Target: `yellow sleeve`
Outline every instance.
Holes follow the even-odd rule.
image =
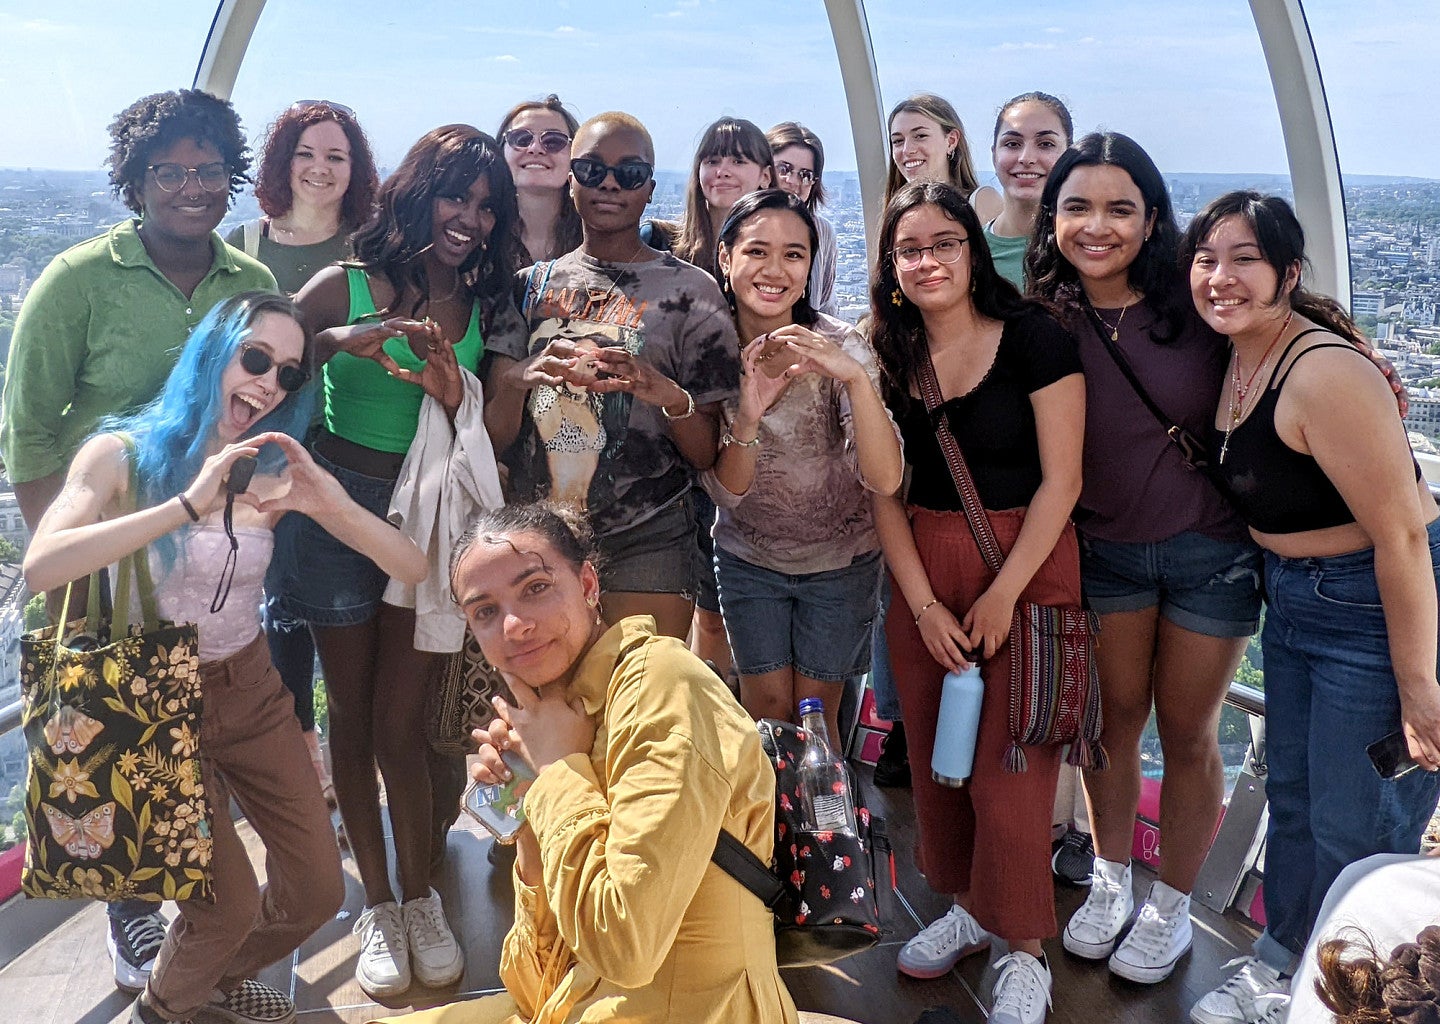
[[[500,979],[525,1018],[532,1018],[548,996],[545,987],[546,967],[557,954],[564,954],[564,949],[557,949],[558,937],[553,916],[549,911],[543,890],[524,884],[516,873],[514,877],[515,903],[514,923],[502,945],[499,968]]]
[[[540,841],[545,895],[562,939],[583,963],[614,985],[633,989],[650,983],[668,954],[707,867],[732,793],[723,771],[700,756],[691,737],[708,725],[697,720],[687,695],[685,666],[661,645],[645,644],[622,658],[611,685],[605,713],[608,737],[604,786],[584,754],[572,755],[545,768],[527,795],[527,815]]]

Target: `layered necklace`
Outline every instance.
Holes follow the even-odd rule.
[[[1229,409],[1224,437],[1218,458],[1220,464],[1224,463],[1232,433],[1243,417],[1254,385],[1262,370],[1267,366],[1278,343],[1290,325],[1293,315],[1292,310],[1287,315],[1264,352],[1261,360],[1247,378],[1242,383],[1240,371],[1240,358],[1238,350],[1234,350],[1231,368],[1231,384],[1229,400]]]

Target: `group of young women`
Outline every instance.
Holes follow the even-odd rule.
[[[1055,96],[1027,92],[999,110],[992,149],[1000,190],[979,187],[955,110],[932,94],[907,98],[888,119],[893,161],[864,331],[834,318],[835,231],[822,216],[824,148],[804,126],[721,118],[702,134],[680,222],[645,221],[656,157],[645,126],[617,111],[579,122],[554,96],[512,108],[494,138],[463,124],[428,131],[382,184],[353,111],[329,101],[299,101],[271,126],[257,189],[266,216],[231,239],[271,268],[290,299],[248,291],[219,299],[191,334],[158,398],[118,405],[73,459],[64,493],[37,524],[25,571],[36,590],[65,584],[148,544],[167,616],[199,622],[207,695],[206,770],[251,813],[271,856],[267,889],[259,891],[226,815],[216,815],[216,905],[184,905],[156,959],[131,965],[143,989],[131,1019],[151,1024],[208,1008],[237,1021],[292,1021],[290,1000],[253,980],[258,966],[291,952],[340,902],[340,876],[310,704],[313,636],[328,687],[332,786],[365,892],[356,978],[376,998],[456,981],[465,964],[432,883],[455,798],[454,770],[426,744],[426,697],[465,623],[515,695],[478,739],[481,780],[508,779],[507,749],[537,769],[516,858],[516,924],[501,955],[507,998],[442,1009],[444,1020],[793,1020],[763,910],[706,858],[720,827],[767,856],[774,795],[755,734],[701,658],[734,667],[745,712],[793,719],[799,698],[821,696],[835,737],[842,684],[867,670],[884,584],[891,594],[881,633],[915,763],[929,766],[942,676],[980,657],[1003,666],[1016,602],[1087,603],[1097,614],[1107,770],[1084,772],[1097,848],[1089,896],[1063,930],[1063,947],[1138,983],[1165,979],[1192,942],[1188,900],[1224,796],[1216,733],[1220,705],[1264,598],[1271,806],[1265,932],[1239,971],[1193,1009],[1198,1024],[1275,1020],[1327,886],[1345,865],[1372,852],[1413,852],[1440,791],[1440,693],[1435,682],[1437,510],[1410,459],[1391,387],[1344,311],[1302,288],[1303,234],[1283,201],[1240,192],[1215,201],[1181,235],[1160,173],[1136,142],[1113,132],[1073,139],[1071,115]],[[1007,696],[991,686],[983,703],[973,780],[957,791],[914,772],[918,866],[955,905],[900,950],[899,969],[925,979],[1002,939],[990,1019],[1005,1024],[1042,1022],[1054,997],[1043,942],[1058,930],[1048,879],[1059,748],[1030,748],[1024,772],[1006,771]],[[165,110],[115,164],[115,188],[145,198],[142,241],[169,195],[197,202],[245,172],[194,120],[165,124]],[[1153,707],[1165,755],[1160,876],[1136,914],[1128,855],[1139,786],[1139,735]],[[217,526],[230,465],[249,454],[263,465],[235,520],[243,567],[221,612],[202,602],[226,552]],[[1006,557],[998,575],[981,559],[941,442],[956,439]],[[1398,728],[1425,772],[1382,783],[1363,748]],[[28,387],[24,312],[5,402]],[[375,768],[387,793],[397,864],[391,881]],[[529,503],[561,497],[589,523]]]

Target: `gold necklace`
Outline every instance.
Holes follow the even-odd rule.
[[[1244,415],[1247,402],[1251,394],[1251,388],[1260,374],[1267,365],[1278,343],[1290,324],[1293,316],[1293,309],[1287,316],[1265,351],[1260,362],[1247,380],[1242,384],[1239,365],[1240,361],[1239,352],[1235,349],[1231,370],[1231,385],[1228,404],[1227,423],[1221,449],[1218,458],[1220,464],[1224,463],[1232,433]]]
[[[1134,304],[1134,300],[1121,307],[1121,313],[1115,324],[1111,325],[1100,316],[1097,309],[1094,311],[1096,316],[1106,328],[1110,330],[1110,337],[1112,342],[1118,342],[1119,336],[1119,330],[1125,315],[1130,305]]]

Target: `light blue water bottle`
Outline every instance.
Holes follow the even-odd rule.
[[[954,788],[962,786],[971,776],[980,718],[984,688],[978,663],[973,663],[965,671],[948,673],[944,679],[931,766],[933,780],[941,785]]]

